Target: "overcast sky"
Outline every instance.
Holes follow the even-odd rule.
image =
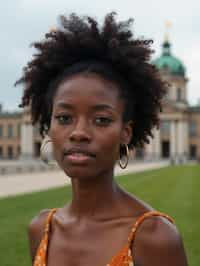
[[[134,31],[136,36],[143,36],[154,39],[155,58],[161,53],[161,45],[163,41],[165,30],[165,21],[168,20],[173,24],[169,34],[172,45],[172,51],[174,55],[182,60],[186,67],[186,74],[189,79],[188,88],[188,99],[191,104],[195,104],[200,97],[200,20],[200,2],[197,0],[184,1],[180,0],[170,0],[166,1],[154,0],[141,0],[137,1],[131,0],[102,0],[98,1],[84,0],[22,0],[8,0],[6,1],[1,1],[0,8],[1,12],[0,21],[1,28],[0,41],[0,102],[3,103],[4,109],[11,110],[16,110],[19,103],[22,92],[22,88],[13,86],[16,79],[20,77],[23,67],[31,57],[34,50],[30,47],[30,43],[42,39],[46,31],[53,26],[57,24],[59,14],[68,14],[72,12],[76,12],[82,15],[92,15],[101,20],[107,12],[114,10],[118,13],[119,19],[126,19],[130,17],[134,18]]]

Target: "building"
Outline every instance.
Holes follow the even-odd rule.
[[[37,126],[33,127],[31,121],[30,117],[30,113],[28,109],[26,109],[22,112],[9,112],[3,111],[2,105],[0,103],[0,160],[5,159],[23,159],[36,158],[40,156],[40,148],[42,140]]]
[[[190,106],[187,99],[188,79],[186,75],[186,68],[180,59],[176,58],[172,53],[171,44],[167,37],[162,45],[162,51],[160,56],[151,62],[159,69],[159,71],[163,79],[169,83],[169,88],[163,103],[163,111],[161,114],[161,122],[159,130],[154,129],[154,138],[142,149],[140,148],[136,149],[136,157],[154,160],[154,159],[169,158],[176,163],[184,162],[188,159],[196,159],[200,160],[200,106]],[[9,113],[3,112],[0,108],[0,158],[18,158],[20,154],[20,158],[34,158],[39,157],[40,153],[41,138],[38,132],[38,127],[33,127],[31,123],[29,110],[27,109],[22,113]]]
[[[21,150],[20,139],[21,141],[21,129],[22,113],[16,112],[4,112],[2,109],[2,105],[0,105],[0,159],[9,159],[18,158],[20,154]]]
[[[200,106],[190,107],[187,98],[187,87],[188,79],[186,75],[186,69],[182,61],[173,55],[171,49],[171,44],[167,38],[162,45],[162,52],[160,56],[151,62],[159,69],[162,78],[169,83],[169,88],[163,104],[163,111],[161,114],[161,119],[160,130],[154,130],[154,138],[149,145],[146,145],[142,152],[140,150],[140,154],[147,158],[171,158],[172,161],[177,162],[183,162],[188,159],[200,159]]]
[[[199,162],[200,160],[200,104],[199,106],[191,107],[189,107],[189,154],[191,159],[198,159]]]

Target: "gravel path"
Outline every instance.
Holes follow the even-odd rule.
[[[70,180],[62,171],[56,170],[47,171],[39,173],[26,173],[13,175],[4,175],[0,176],[0,197],[6,197],[8,196],[29,193],[36,191],[47,190],[45,189],[51,188],[58,187],[70,184]],[[163,161],[159,162],[131,163],[126,169],[122,170],[117,166],[115,170],[115,175],[119,175],[133,172],[137,172],[152,169],[160,168],[169,165],[169,162]]]

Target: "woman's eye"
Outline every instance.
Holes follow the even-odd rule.
[[[58,115],[54,117],[56,118],[56,119],[59,123],[60,124],[70,124],[72,121],[72,116],[68,115]]]
[[[107,117],[97,117],[95,120],[95,122],[96,124],[101,126],[105,126],[109,125],[112,121],[113,120]]]

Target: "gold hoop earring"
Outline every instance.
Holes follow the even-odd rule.
[[[124,147],[125,145],[126,153],[126,154],[121,156],[121,153],[120,155],[119,162],[118,160],[119,166],[123,169],[125,169],[127,167],[129,160],[129,149],[127,144],[123,144]],[[123,158],[121,157],[125,157],[126,159],[124,164],[123,164],[121,159]],[[121,146],[122,148],[122,145]]]
[[[49,137],[45,137],[41,145],[40,150],[40,157],[43,162],[49,165],[55,165],[54,160],[51,158],[53,157],[52,154],[52,146],[51,144],[48,148],[47,144],[52,143],[52,141]]]

